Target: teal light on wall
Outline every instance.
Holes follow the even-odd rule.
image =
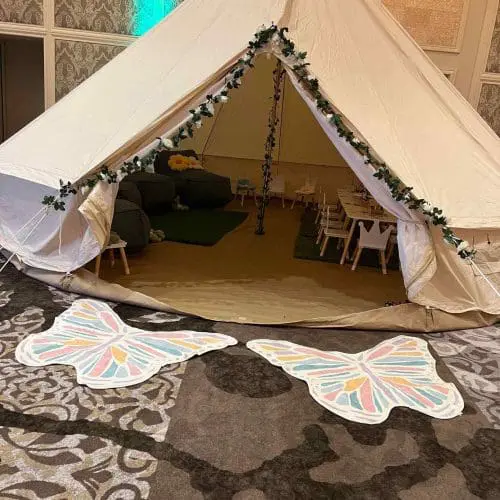
[[[140,36],[147,32],[159,22],[175,8],[179,2],[178,0],[134,0],[137,15],[133,32],[134,35]]]

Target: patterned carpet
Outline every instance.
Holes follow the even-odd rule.
[[[425,335],[436,358],[439,375],[446,381],[456,383],[466,402],[464,414],[452,420],[439,420],[405,409],[395,409],[384,424],[370,426],[349,422],[326,411],[310,397],[305,383],[293,378],[243,346],[246,341],[261,338],[286,340],[320,349],[353,353],[369,348],[398,334],[269,328],[224,324],[189,318],[181,318],[123,305],[110,304],[127,324],[151,330],[173,330],[188,329],[222,333],[239,339],[238,345],[162,369],[160,373],[141,385],[120,389],[94,390],[76,384],[74,369],[66,366],[34,368],[19,365],[14,358],[15,346],[29,334],[45,330],[78,296],[51,289],[9,268],[0,275],[0,499],[218,499],[444,499],[500,499],[500,407],[499,388],[500,327],[463,332]]]

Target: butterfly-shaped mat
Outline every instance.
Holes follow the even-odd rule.
[[[153,332],[131,327],[124,323],[107,304],[94,300],[86,299],[75,301],[72,306],[55,319],[53,326],[45,332],[28,336],[16,347],[16,358],[20,363],[30,366],[42,366],[58,364],[75,366],[78,383],[97,389],[125,387],[143,382],[157,373],[164,365],[182,362],[194,356],[237,344],[237,340],[231,337],[215,333],[188,331]]]
[[[320,404],[330,411],[350,421],[369,424],[381,423],[387,419],[392,408],[400,406],[410,408],[439,419],[448,419],[460,415],[464,407],[464,401],[454,384],[444,382],[436,372],[434,359],[428,351],[427,343],[423,340],[406,336],[399,336],[381,343],[372,349],[352,355],[340,352],[326,352],[285,341],[265,340],[255,340],[247,343],[247,347],[265,358],[271,363],[282,368],[291,375],[307,382],[312,397]]]

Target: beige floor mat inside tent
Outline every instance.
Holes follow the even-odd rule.
[[[273,203],[266,214],[266,235],[255,236],[256,209],[250,200],[244,208],[251,213],[243,224],[212,247],[206,247],[167,242],[150,245],[143,254],[129,257],[131,276],[124,275],[119,262],[112,270],[104,261],[101,270],[103,279],[126,288],[101,284],[99,295],[127,296],[125,301],[190,314],[217,321],[263,324],[299,324],[306,326],[422,331],[463,328],[493,323],[493,318],[478,314],[453,315],[438,311],[428,311],[412,303],[390,308],[384,307],[385,301],[404,301],[406,297],[401,272],[391,271],[384,277],[379,269],[363,267],[352,273],[350,267],[322,262],[294,259],[293,252],[302,212],[300,207],[292,210]],[[229,209],[242,210],[238,204],[232,204]],[[82,274],[87,282],[90,274]]]
[[[331,316],[342,316],[383,307],[386,301],[405,301],[405,292],[400,272],[393,271],[385,276],[376,268],[360,268],[354,273],[349,267],[322,262],[297,259],[293,257],[295,242],[303,210],[300,206],[292,210],[273,203],[266,213],[266,235],[255,236],[256,210],[252,200],[243,208],[251,213],[243,224],[212,247],[206,247],[168,242],[150,245],[143,254],[129,257],[131,276],[125,276],[119,263],[112,269],[104,261],[101,270],[103,278],[168,304],[178,310],[217,321],[276,324],[308,321]],[[242,209],[238,204],[231,204],[230,209]]]

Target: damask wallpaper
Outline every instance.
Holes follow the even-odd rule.
[[[60,99],[111,60],[122,51],[125,47],[74,41],[56,40],[56,100]]]
[[[70,28],[98,32],[135,35],[140,35],[159,21],[183,0],[55,0],[55,23],[57,27]]]
[[[491,46],[487,66],[486,71],[493,73],[500,73],[500,5],[499,8]]]
[[[43,0],[0,0],[0,21],[7,22],[38,25],[43,25]]]
[[[382,0],[385,5],[420,45],[428,47],[453,48],[457,45],[459,39],[460,33],[461,22],[466,0]]]
[[[490,84],[483,84],[478,110],[482,116],[490,125],[500,137],[500,85]]]

